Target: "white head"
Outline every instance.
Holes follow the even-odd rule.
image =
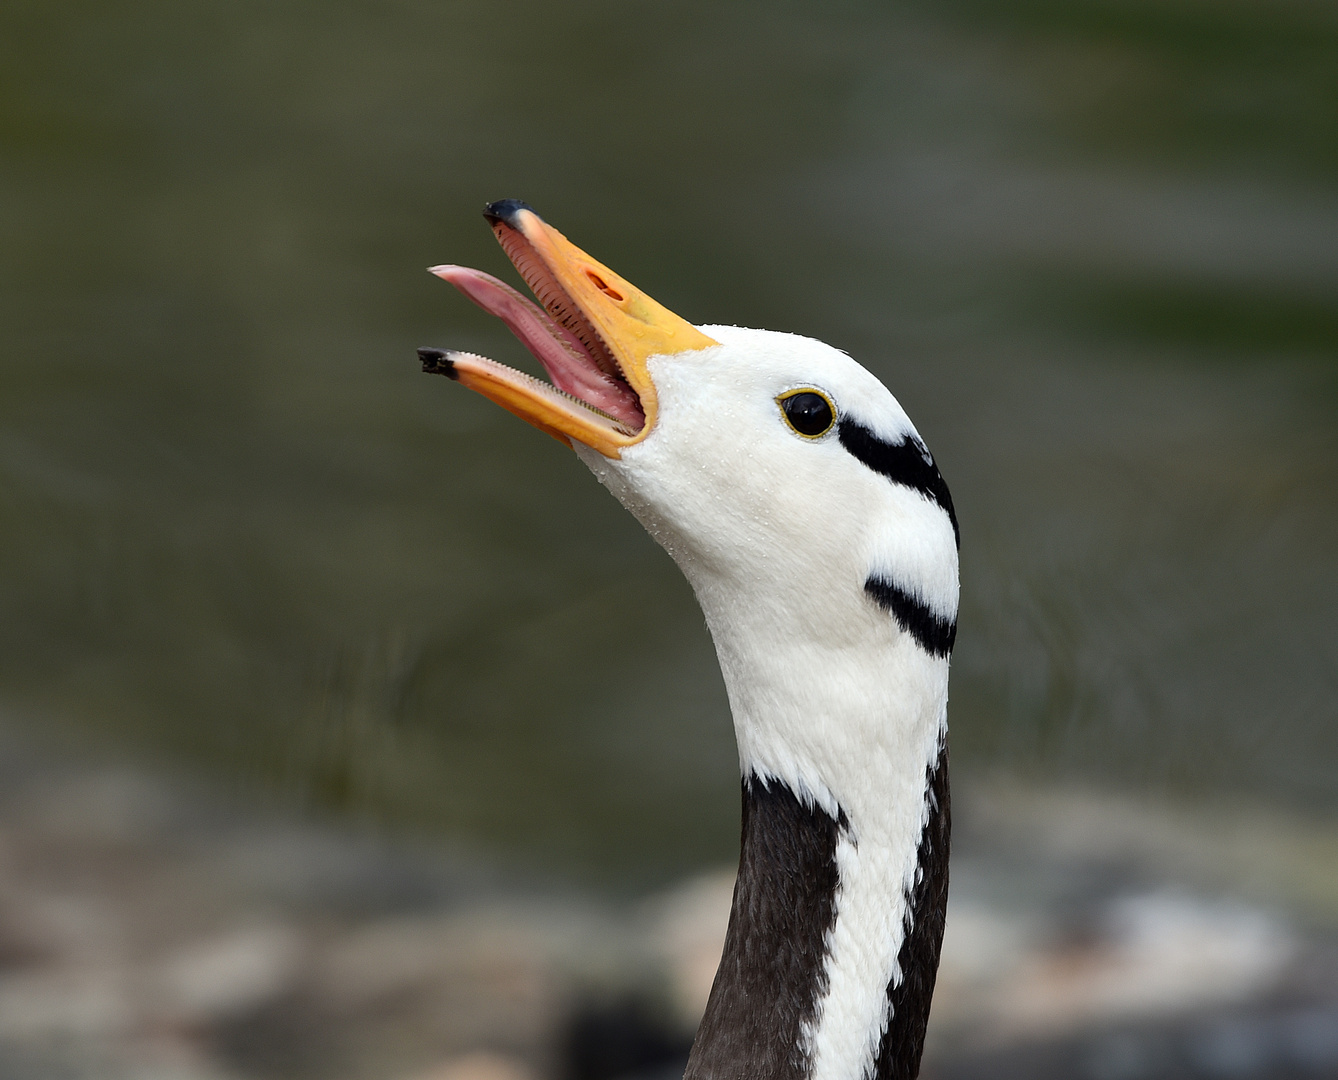
[[[616,459],[579,445],[576,452],[678,563],[694,588],[715,640],[731,699],[743,770],[778,776],[827,803],[836,795],[848,806],[851,793],[826,790],[841,776],[887,743],[892,732],[850,730],[856,717],[891,718],[915,699],[936,710],[946,691],[947,657],[929,652],[871,592],[871,580],[897,588],[949,626],[956,622],[959,562],[950,507],[905,482],[936,476],[917,433],[895,398],[873,375],[845,354],[816,340],[775,332],[729,327],[704,327],[719,345],[648,361],[660,406],[655,427]],[[894,480],[855,455],[872,445],[912,459],[915,475]],[[821,396],[802,433],[787,415],[786,405],[808,393]]]
[[[801,336],[723,326],[693,327],[567,241],[523,204],[505,201],[485,210],[501,243],[542,303],[541,309],[489,275],[450,265],[433,271],[505,321],[544,365],[552,386],[479,356],[420,349],[425,365],[476,389],[569,445],[674,558],[694,588],[714,639],[731,703],[745,786],[745,842],[739,889],[796,888],[806,899],[737,900],[726,955],[688,1071],[691,1080],[751,1074],[821,1080],[902,1076],[888,1062],[917,1068],[946,898],[947,795],[945,745],[948,660],[955,634],[958,594],[957,530],[951,499],[928,450],[898,402],[873,375],[840,350]],[[805,987],[780,994],[771,974],[748,966],[761,955],[790,957],[804,972]],[[796,880],[802,859],[831,889]],[[910,980],[902,962],[929,969]],[[765,793],[748,808],[755,781]]]
[[[742,767],[786,779],[828,805],[840,776],[876,757],[908,750],[889,718],[911,712],[914,738],[938,737],[958,601],[956,524],[946,487],[906,412],[878,379],[843,352],[815,340],[788,334],[726,326],[693,327],[576,247],[522,203],[507,201],[485,211],[506,251],[544,305],[542,310],[488,274],[453,266],[433,269],[480,305],[503,318],[549,370],[552,387],[482,357],[424,349],[425,364],[475,388],[568,444],[677,561],[696,592],[716,643],[733,708]]]

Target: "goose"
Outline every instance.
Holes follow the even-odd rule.
[[[694,591],[716,648],[735,728],[743,789],[740,861],[723,954],[686,1067],[685,1080],[910,1080],[918,1075],[944,927],[950,828],[946,715],[949,663],[956,632],[959,531],[951,496],[930,452],[897,400],[876,377],[842,351],[808,337],[732,326],[694,326],[585,253],[518,199],[489,203],[484,216],[538,304],[481,270],[446,264],[429,271],[502,320],[540,361],[551,384],[471,352],[419,349],[424,371],[447,375],[568,445],[677,563]]]

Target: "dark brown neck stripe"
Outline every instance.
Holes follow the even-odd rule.
[[[842,831],[848,827],[843,812],[834,818],[817,805],[807,805],[789,787],[776,780],[764,781],[755,775],[744,778],[741,859],[723,956],[685,1073],[685,1080],[805,1080],[811,1065],[801,1047],[802,1026],[815,1015],[816,1004],[825,992],[826,939],[834,924],[838,873],[835,850]]]

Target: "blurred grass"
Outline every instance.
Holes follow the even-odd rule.
[[[1017,4],[993,0],[952,0],[946,5],[919,5],[973,38],[989,40],[999,52],[1026,59],[1030,71],[1027,80],[1051,106],[1037,132],[1053,153],[1091,153],[1108,160],[1144,159],[1192,170],[1236,166],[1330,186],[1338,160],[1338,10],[1318,0],[1180,0],[1164,3],[1135,0],[1025,0]]]
[[[1043,276],[1032,287],[1030,302],[1018,305],[1024,314],[1082,337],[1166,346],[1200,353],[1216,364],[1226,359],[1257,360],[1279,355],[1310,356],[1331,363],[1338,355],[1338,297],[1296,295],[1296,291],[1222,286],[1179,280],[1115,280],[1049,279]]]
[[[416,345],[456,345],[517,362],[521,348],[421,269],[445,260],[505,271],[477,209],[489,198],[524,196],[582,245],[687,317],[808,332],[850,349],[894,387],[944,463],[964,518],[965,615],[954,677],[955,760],[969,766],[1306,799],[1333,806],[1333,549],[1335,274],[1330,250],[1338,141],[1338,15],[1307,3],[585,4],[377,2],[15,3],[0,12],[0,675],[5,702],[74,743],[174,757],[291,800],[499,845],[577,872],[655,879],[732,850],[737,780],[724,696],[698,611],[674,568],[568,453],[478,399],[416,372]],[[1166,236],[1179,211],[1203,212],[1194,232]]]

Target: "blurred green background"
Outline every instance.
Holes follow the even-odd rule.
[[[967,775],[1001,771],[1038,783],[1088,783],[1190,799],[1244,798],[1332,815],[1338,798],[1338,7],[1308,0],[1130,0],[754,3],[223,0],[209,4],[6,1],[0,16],[0,696],[8,723],[84,751],[174,762],[284,804],[427,833],[591,882],[636,888],[733,854],[738,779],[724,693],[700,614],[675,568],[569,452],[478,397],[418,372],[417,345],[454,346],[525,364],[508,332],[423,271],[448,260],[514,278],[478,212],[492,198],[523,197],[577,243],[692,321],[737,323],[812,334],[850,351],[897,393],[940,460],[963,522],[963,604],[951,709],[954,763]]]

